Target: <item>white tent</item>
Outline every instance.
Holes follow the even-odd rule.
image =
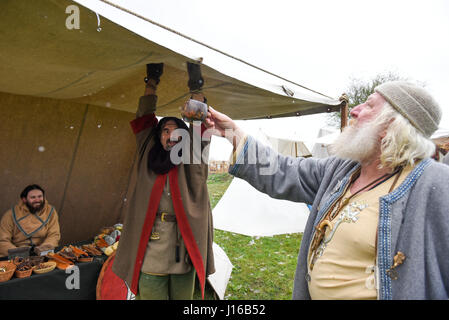
[[[245,181],[235,177],[225,193],[217,204],[213,210],[214,228],[222,230],[250,236],[271,236],[279,234],[303,232],[308,216],[309,210],[306,204],[293,202],[285,200],[274,199],[265,194],[260,192]]]
[[[318,158],[325,158],[329,156],[328,147],[331,144],[337,139],[340,134],[340,131],[335,131],[335,132],[325,135],[316,139],[311,152],[312,152],[312,156]]]
[[[283,139],[271,137],[267,136],[268,141],[271,143],[275,150],[282,154],[287,154],[296,157],[309,157],[312,155],[303,141],[296,141],[289,139]]]
[[[449,129],[439,127],[436,131],[431,137],[432,140],[435,140],[444,138],[448,138],[449,136]]]
[[[279,234],[303,232],[308,216],[309,210],[306,204],[272,198],[265,194],[257,190],[245,181],[239,178],[235,177],[222,197],[213,210],[214,228],[231,232],[252,236],[271,236]],[[280,139],[268,136],[260,128],[249,132],[261,142],[272,147],[279,152],[285,155],[296,156],[306,156],[310,154],[303,142],[284,139]]]
[[[249,120],[236,120],[237,125],[247,133],[255,136],[263,142],[268,143],[267,139],[271,139],[271,143],[275,142],[277,146],[277,150],[282,153],[294,156],[306,156],[310,155],[317,136],[324,132],[329,132],[330,128],[324,127],[325,129],[321,128],[326,119],[326,114],[316,114],[302,117],[291,117],[271,119]],[[211,160],[229,161],[233,147],[227,139],[221,137],[213,136],[209,153]]]
[[[216,271],[207,278],[209,282],[221,300],[223,300],[227,285],[229,281],[231,274],[233,266],[230,260],[223,249],[214,242],[213,245],[213,251],[214,255],[215,267]]]
[[[442,162],[446,164],[449,164],[449,153],[447,152],[449,148],[449,129],[443,128],[440,127],[431,137],[432,141],[434,142],[437,147],[437,151],[438,151],[437,157],[438,161]]]

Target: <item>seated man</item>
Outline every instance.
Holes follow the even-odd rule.
[[[8,256],[8,250],[26,246],[33,247],[41,251],[52,249],[57,246],[60,239],[60,231],[57,212],[48,202],[45,198],[45,191],[39,186],[35,184],[26,187],[20,195],[21,199],[18,204],[4,214],[1,219],[0,224],[0,257]]]

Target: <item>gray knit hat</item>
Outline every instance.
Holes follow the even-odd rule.
[[[423,88],[412,83],[401,81],[391,81],[377,86],[374,90],[380,94],[403,116],[410,121],[410,123],[427,137],[430,137],[438,128],[441,118],[442,112],[438,104],[428,92]]]

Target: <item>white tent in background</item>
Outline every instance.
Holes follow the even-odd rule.
[[[312,156],[318,158],[324,158],[329,157],[328,146],[334,142],[338,137],[340,135],[340,131],[335,131],[335,132],[325,135],[316,139],[313,147],[311,153],[312,151]]]
[[[320,138],[336,132],[340,132],[340,129],[333,126],[324,126],[320,128],[318,132],[317,138]]]
[[[271,236],[279,234],[303,232],[309,214],[309,210],[306,204],[293,202],[285,200],[274,199],[263,193],[257,190],[244,180],[235,177],[225,193],[213,210],[213,214],[214,228],[222,230],[250,236]]]
[[[449,129],[439,127],[436,131],[431,137],[432,140],[435,141],[444,140],[449,138]]]
[[[274,148],[276,150],[280,153],[290,155],[294,157],[308,157],[312,156],[312,154],[304,143],[303,141],[296,141],[288,139],[283,139],[266,136],[268,140]]]
[[[214,228],[231,232],[252,236],[271,236],[279,234],[303,232],[308,216],[309,210],[306,204],[272,198],[265,194],[257,190],[245,181],[239,178],[235,177],[222,197],[213,210],[213,214]],[[263,143],[269,145],[279,152],[285,155],[295,156],[304,156],[311,155],[309,151],[301,141],[295,141],[271,137],[267,136],[261,129],[251,131],[253,136]]]
[[[449,129],[443,128],[440,127],[431,137],[431,139],[435,144],[437,146],[438,154],[438,158],[437,156],[438,161],[443,162],[447,164],[447,159],[443,161],[444,158],[448,157],[449,152],[448,154],[447,152],[449,147]]]
[[[213,243],[213,249],[216,271],[208,277],[208,281],[214,289],[214,290],[221,300],[224,300],[224,296],[226,289],[228,283],[230,278],[233,266],[230,260],[226,254],[223,249],[214,242]]]

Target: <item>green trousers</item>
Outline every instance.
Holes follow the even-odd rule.
[[[192,300],[195,287],[195,279],[196,273],[194,268],[192,267],[191,271],[184,274],[154,275],[146,274],[141,271],[139,278],[139,286],[138,293],[135,300]]]

